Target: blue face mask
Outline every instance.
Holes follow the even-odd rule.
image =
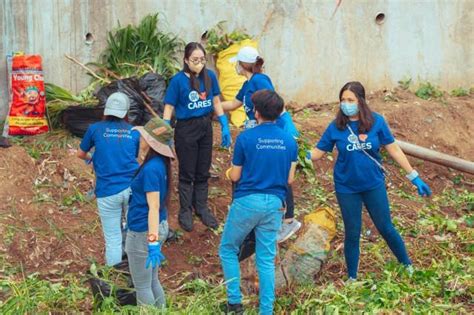
[[[341,111],[347,116],[352,116],[356,115],[359,111],[358,104],[352,103],[344,103],[344,102],[340,104]]]

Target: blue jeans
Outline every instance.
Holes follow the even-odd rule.
[[[344,251],[349,277],[356,279],[358,267],[360,251],[359,245],[362,222],[362,203],[367,209],[369,214],[377,229],[387,243],[389,247],[400,263],[406,265],[410,265],[411,263],[406,250],[404,242],[400,235],[393,225],[391,219],[389,203],[385,186],[384,184],[377,188],[366,192],[350,194],[348,193],[335,193],[341,210],[345,228]]]
[[[112,196],[97,198],[97,204],[101,221],[105,242],[105,248],[106,264],[112,266],[121,262],[122,260],[122,224],[121,226],[122,214],[126,219],[126,214],[128,210],[129,197],[131,192],[130,187]]]
[[[165,308],[165,294],[158,277],[158,268],[146,268],[146,260],[148,256],[148,245],[147,236],[148,232],[135,232],[129,230],[127,233],[125,249],[128,257],[129,267],[137,297],[137,305],[153,305],[161,308]],[[161,229],[158,230],[161,236]]]
[[[237,304],[241,303],[242,299],[240,288],[240,268],[238,260],[238,254],[240,246],[249,232],[255,229],[256,239],[256,263],[259,277],[260,291],[260,314],[272,314],[275,295],[275,267],[276,245],[277,233],[281,225],[283,214],[281,210],[282,206],[282,201],[277,197],[273,195],[263,194],[253,194],[235,199],[232,204],[226,221],[219,250],[219,254],[223,270],[227,288],[227,296],[229,304]]]

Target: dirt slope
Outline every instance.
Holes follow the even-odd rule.
[[[75,157],[74,149],[78,146],[78,138],[61,144],[62,139],[55,135],[28,138],[8,149],[0,149],[0,233],[3,237],[0,249],[12,269],[24,268],[25,273],[38,272],[47,278],[56,279],[67,273],[84,274],[93,259],[103,263],[103,239],[94,201],[86,202],[83,197],[91,187],[93,178],[90,167]],[[474,153],[474,126],[474,97],[448,98],[445,103],[438,101],[424,101],[405,91],[395,90],[387,102],[387,92],[371,93],[369,99],[372,109],[384,115],[397,138],[473,161]],[[167,287],[176,287],[183,283],[183,273],[189,278],[204,277],[218,281],[221,273],[217,250],[220,238],[219,233],[210,232],[196,219],[195,230],[191,233],[180,232],[179,240],[163,248],[168,261],[160,276]],[[220,128],[215,123],[215,152],[213,160],[213,176],[210,181],[210,207],[220,221],[224,221],[230,199],[230,183],[224,179],[224,171],[230,164],[231,155],[228,151],[217,149],[220,142]],[[292,104],[292,108],[297,110],[294,118],[300,130],[311,142],[315,142],[338,110],[335,104],[314,106],[310,109],[298,111],[304,105]],[[455,177],[472,186],[473,178],[433,164],[410,159],[437,194],[453,184]],[[332,163],[328,158],[316,164],[316,176],[327,193],[332,192]],[[391,194],[392,203],[399,204],[394,214],[409,220],[418,203]],[[323,271],[328,277],[340,278],[345,266],[341,260],[330,261]],[[295,185],[295,196],[297,211],[301,211],[301,205],[305,198],[306,185],[300,176]],[[177,194],[175,191],[170,212],[170,227],[178,228],[176,217],[178,210]],[[392,178],[393,187],[410,187],[401,175]],[[341,254],[342,238],[340,230],[333,244],[335,251]],[[251,291],[254,279],[247,271],[244,276],[248,277],[248,286]],[[361,271],[372,268],[362,260]],[[399,174],[396,167],[389,165],[395,174]],[[235,127],[232,131],[235,138],[239,131]],[[365,222],[370,229],[371,222],[365,217]],[[334,198],[330,198],[329,203],[335,206]]]

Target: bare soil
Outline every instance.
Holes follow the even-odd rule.
[[[26,275],[37,271],[43,277],[55,281],[70,273],[84,276],[92,261],[104,262],[104,248],[102,232],[94,200],[89,202],[80,199],[91,189],[94,178],[91,168],[75,157],[74,149],[78,147],[79,139],[72,141],[69,148],[54,147],[51,152],[42,152],[37,160],[30,157],[25,147],[34,144],[37,137],[23,139],[24,145],[15,145],[7,149],[0,149],[0,234],[2,238],[0,250],[14,270],[22,270]],[[444,102],[436,100],[424,101],[407,91],[396,90],[371,93],[368,98],[370,107],[385,116],[397,138],[472,161],[474,154],[474,126],[474,96],[448,97]],[[221,234],[208,230],[196,216],[194,231],[190,233],[180,231],[178,240],[166,245],[164,251],[167,261],[160,274],[161,280],[168,289],[179,287],[188,279],[200,277],[218,282],[222,277],[217,251]],[[220,222],[224,222],[231,198],[231,183],[225,179],[224,172],[230,166],[231,152],[218,148],[220,141],[220,127],[215,123],[215,148],[209,194],[209,206]],[[301,111],[306,105],[290,104],[290,109],[298,111],[293,117],[302,134],[314,144],[337,112],[337,104],[320,104]],[[453,185],[456,177],[472,188],[474,177],[434,164],[409,158],[436,194]],[[412,189],[395,166],[388,163],[389,168],[395,175],[392,179],[390,194],[391,202],[395,205],[393,215],[409,222],[419,203],[400,197],[393,192],[400,187]],[[333,250],[321,273],[321,279],[340,280],[345,272],[342,250],[342,223],[338,216],[338,232],[332,244]],[[317,179],[328,193],[334,189],[327,173],[332,173],[332,161],[325,159],[315,164]],[[177,216],[179,203],[176,190],[173,196],[169,217],[170,227],[178,231]],[[251,264],[247,262],[243,264],[246,291],[254,291],[255,276],[251,269]],[[306,198],[304,194],[306,183],[301,175],[294,186],[297,211],[298,203]],[[364,216],[365,227],[373,232],[367,241],[373,240],[377,235],[369,218]],[[360,270],[364,272],[373,269],[362,253]],[[428,239],[406,235],[406,242],[421,244]],[[429,261],[430,257],[414,257],[413,260],[421,263]],[[237,128],[233,128],[233,138],[240,132]],[[329,201],[335,208],[337,214],[335,199]],[[52,135],[48,140],[56,142]],[[288,247],[288,242],[281,247]]]

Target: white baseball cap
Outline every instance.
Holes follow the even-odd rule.
[[[240,49],[238,53],[235,57],[229,59],[230,62],[236,62],[238,61],[248,63],[254,63],[256,62],[259,55],[258,51],[254,48],[249,46],[245,46]]]
[[[130,107],[130,101],[127,95],[121,92],[115,92],[110,95],[107,99],[105,106],[104,115],[109,116],[114,116],[120,118],[124,118],[126,115]]]

